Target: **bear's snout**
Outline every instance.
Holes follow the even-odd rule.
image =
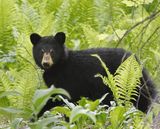
[[[43,56],[41,64],[42,65],[44,69],[48,69],[49,68],[53,65],[53,61],[51,56],[50,53],[44,53]]]
[[[44,68],[49,68],[50,67],[49,63],[44,63],[42,64]]]

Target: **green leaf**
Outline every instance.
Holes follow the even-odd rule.
[[[96,110],[100,103],[100,100],[98,99],[94,101],[90,100],[86,100],[88,99],[84,97],[82,99],[78,101],[79,105],[88,109],[92,111]]]
[[[60,120],[56,117],[48,117],[50,118],[45,118],[34,123],[30,123],[29,126],[33,129],[42,129],[49,128],[47,126],[52,123],[58,123],[59,121]]]
[[[87,108],[92,111],[96,110],[100,103],[100,101],[98,99],[94,101],[88,101]]]
[[[140,77],[142,77],[142,70],[139,64],[136,60],[134,54],[129,57],[120,65],[116,71],[115,76],[116,85],[117,93],[116,100],[118,100],[118,103],[119,105],[123,103],[124,104],[128,105],[132,105],[131,102],[131,100],[134,100],[133,96],[137,96],[138,95],[137,88],[140,84]]]
[[[64,89],[58,88],[54,88],[52,85],[50,88],[46,89],[41,89],[36,91],[34,97],[33,96],[33,101],[34,113],[37,115],[39,112],[51,97],[51,95],[57,94],[61,94],[67,96],[69,99],[70,97],[70,96]]]
[[[129,0],[122,0],[122,4],[123,3],[130,7],[133,6],[137,7],[138,6],[142,4],[149,4],[153,2],[153,0],[135,0],[137,1]]]
[[[96,119],[95,114],[87,109],[84,109],[84,108],[80,106],[76,106],[72,111],[70,117],[70,123],[71,123],[78,120],[78,119],[84,115],[91,119],[94,123],[96,123]]]
[[[14,120],[11,124],[11,128],[14,129],[19,129],[20,127],[19,128],[21,121],[22,123],[23,118],[18,118],[14,119]]]
[[[20,93],[16,91],[7,91],[0,93],[0,98],[2,98],[10,95],[15,96],[21,95],[20,94]]]
[[[109,93],[104,94],[100,99],[99,102],[101,103],[106,97]]]
[[[73,103],[68,101],[69,100],[62,97],[64,96],[58,96],[69,108],[73,109],[75,106]]]
[[[14,114],[21,113],[23,111],[21,110],[9,107],[0,107],[0,112],[5,113],[9,113]]]
[[[51,110],[51,114],[52,112],[56,112],[64,114],[68,117],[69,117],[71,112],[69,108],[67,107],[56,106],[56,107]]]
[[[112,129],[121,129],[122,123],[125,118],[124,115],[125,111],[125,107],[119,106],[115,107],[110,113],[110,118]]]

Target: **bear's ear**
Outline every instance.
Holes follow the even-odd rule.
[[[33,45],[36,45],[39,41],[41,38],[41,36],[39,34],[33,33],[30,35],[30,39]]]
[[[65,33],[63,32],[58,32],[57,34],[56,32],[55,38],[59,43],[64,44],[65,40],[66,36],[65,38]]]

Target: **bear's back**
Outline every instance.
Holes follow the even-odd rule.
[[[88,97],[91,99],[96,99],[102,97],[102,95],[108,92],[110,93],[110,95],[108,99],[111,99],[112,94],[109,88],[103,84],[102,80],[99,78],[95,78],[95,75],[99,73],[103,75],[106,75],[104,68],[101,65],[100,61],[95,57],[91,56],[93,54],[97,54],[100,56],[107,66],[112,74],[114,74],[116,70],[121,63],[126,57],[131,55],[122,49],[116,48],[112,49],[108,48],[99,48],[97,49],[91,49],[79,51],[68,51],[68,57],[65,61],[55,65],[51,70],[45,72],[44,75],[44,79],[48,87],[54,84],[56,88],[57,87],[63,88],[67,90],[74,99],[73,101],[77,101],[81,96]]]

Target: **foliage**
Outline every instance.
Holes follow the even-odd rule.
[[[33,111],[32,113],[37,116],[38,114],[47,102],[49,99],[51,95],[58,94],[62,94],[68,97],[69,99],[70,97],[70,96],[65,90],[58,88],[53,88],[53,86],[50,87],[50,88],[44,90],[44,89],[42,90],[38,90],[36,91],[34,96],[33,97]]]
[[[100,105],[100,103],[103,98],[95,101],[91,101],[84,98],[80,100],[78,105],[69,102],[60,96],[59,98],[65,102],[67,106],[61,107],[55,107],[51,112],[47,112],[43,117],[38,120],[36,120],[36,116],[34,116],[36,121],[34,123],[29,122],[29,119],[40,110],[48,98],[49,94],[40,100],[41,104],[34,100],[38,100],[41,98],[36,98],[36,93],[41,92],[40,89],[45,88],[41,75],[43,71],[37,68],[32,57],[32,45],[29,40],[29,36],[32,32],[36,32],[42,35],[51,35],[58,31],[63,31],[67,34],[67,39],[66,43],[69,48],[76,49],[85,49],[93,47],[121,47],[133,52],[140,59],[143,66],[147,67],[156,83],[159,84],[160,80],[159,76],[160,70],[159,68],[160,56],[159,48],[160,44],[160,23],[160,7],[159,0],[139,0],[135,1],[127,0],[118,0],[114,1],[110,0],[0,0],[0,117],[2,118],[0,121],[0,128],[6,128],[9,126],[12,128],[21,128],[21,127],[38,129],[47,127],[62,128],[107,128],[112,129],[117,128],[149,128],[153,117],[159,111],[158,104],[156,106],[156,113],[153,111],[149,112],[146,116],[142,113],[133,108],[129,100],[133,99],[131,96],[136,93],[134,89],[139,82],[138,78],[142,75],[138,74],[132,74],[136,71],[140,74],[141,69],[134,61],[132,65],[125,63],[118,69],[114,76],[108,73],[108,82],[106,82],[107,78],[101,76],[104,82],[110,86],[115,96],[116,105],[112,102],[112,106],[106,110],[106,105]],[[65,121],[63,116],[64,114],[69,117],[69,122]],[[56,90],[66,95],[68,94],[64,91],[60,89]],[[120,104],[125,102],[125,107]],[[52,93],[53,88],[48,91]],[[135,61],[131,56],[130,60]],[[133,72],[127,73],[128,70]],[[45,92],[46,88],[41,91]],[[129,94],[125,93],[130,90]],[[117,87],[115,91],[113,87]],[[124,96],[126,96],[124,101],[123,102]]]
[[[140,83],[140,78],[142,75],[142,71],[139,65],[134,56],[135,55],[130,56],[127,60],[122,63],[116,71],[114,78],[110,73],[104,62],[102,61],[98,55],[92,55],[99,59],[107,74],[107,77],[103,76],[99,74],[96,75],[96,77],[101,77],[105,85],[110,87],[111,91],[112,91],[116,101],[118,105],[125,105],[127,108],[127,105],[131,105],[131,101],[134,100],[134,101],[136,100],[132,97],[134,96],[138,96],[137,86],[138,87]]]

